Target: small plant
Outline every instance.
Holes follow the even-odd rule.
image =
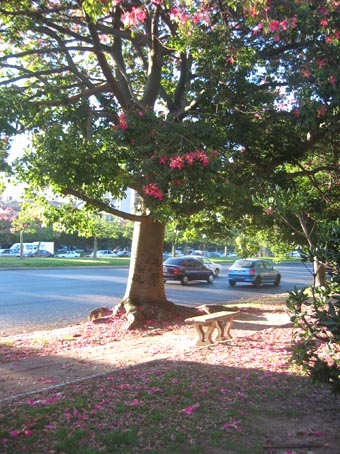
[[[286,303],[291,319],[296,329],[295,334],[296,340],[294,352],[294,360],[299,364],[316,380],[329,383],[335,393],[340,394],[340,247],[340,230],[339,221],[325,230],[323,238],[317,248],[309,251],[309,259],[316,260],[324,266],[327,271],[327,283],[323,286],[313,286],[307,289],[291,291]]]

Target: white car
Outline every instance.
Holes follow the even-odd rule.
[[[117,254],[110,250],[97,250],[96,256],[97,258],[116,257],[117,255]],[[92,252],[93,253],[89,254],[89,257],[94,257],[94,253]]]
[[[57,254],[56,257],[63,258],[79,258],[80,256],[80,254],[78,252],[74,251],[66,251],[66,252],[61,254]]]
[[[195,258],[200,260],[204,265],[212,271],[215,277],[218,277],[221,272],[223,268],[222,265],[219,264],[212,261],[208,258],[195,255]]]

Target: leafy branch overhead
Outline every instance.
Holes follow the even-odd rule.
[[[228,203],[228,196],[244,174],[253,186],[261,167],[263,180],[276,174],[282,162],[295,162],[326,141],[337,149],[338,107],[338,79],[337,49],[339,37],[336,2],[329,2],[326,7],[319,3],[299,2],[285,7],[279,2],[226,2],[126,1],[20,1],[4,2],[0,7],[2,51],[0,66],[1,111],[6,113],[1,125],[4,141],[12,132],[33,131],[33,144],[21,161],[18,170],[22,177],[38,187],[52,186],[56,192],[73,195],[100,209],[114,212],[102,196],[108,192],[121,198],[129,186],[139,193],[140,212],[162,220],[174,215],[186,215]]]

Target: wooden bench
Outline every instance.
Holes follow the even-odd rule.
[[[194,324],[198,335],[198,339],[195,346],[202,346],[209,345],[215,342],[223,341],[232,338],[230,332],[234,319],[240,312],[221,311],[213,313],[189,318],[184,321],[189,324]],[[212,336],[215,329],[217,330],[217,336],[213,342]]]

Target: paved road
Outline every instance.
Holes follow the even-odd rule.
[[[65,326],[70,323],[86,320],[89,312],[96,307],[103,306],[111,307],[119,302],[124,295],[128,272],[127,268],[90,268],[0,270],[0,335],[16,333],[48,326]],[[302,263],[287,263],[276,266],[282,272],[282,280],[280,288],[270,285],[261,287],[257,289],[248,284],[237,284],[234,288],[230,288],[227,281],[227,267],[211,286],[204,282],[200,283],[191,283],[187,286],[183,286],[178,282],[166,283],[166,294],[168,299],[176,303],[198,306],[206,303],[233,302],[251,297],[282,293],[291,290],[295,287],[302,288],[312,283],[312,275]]]

